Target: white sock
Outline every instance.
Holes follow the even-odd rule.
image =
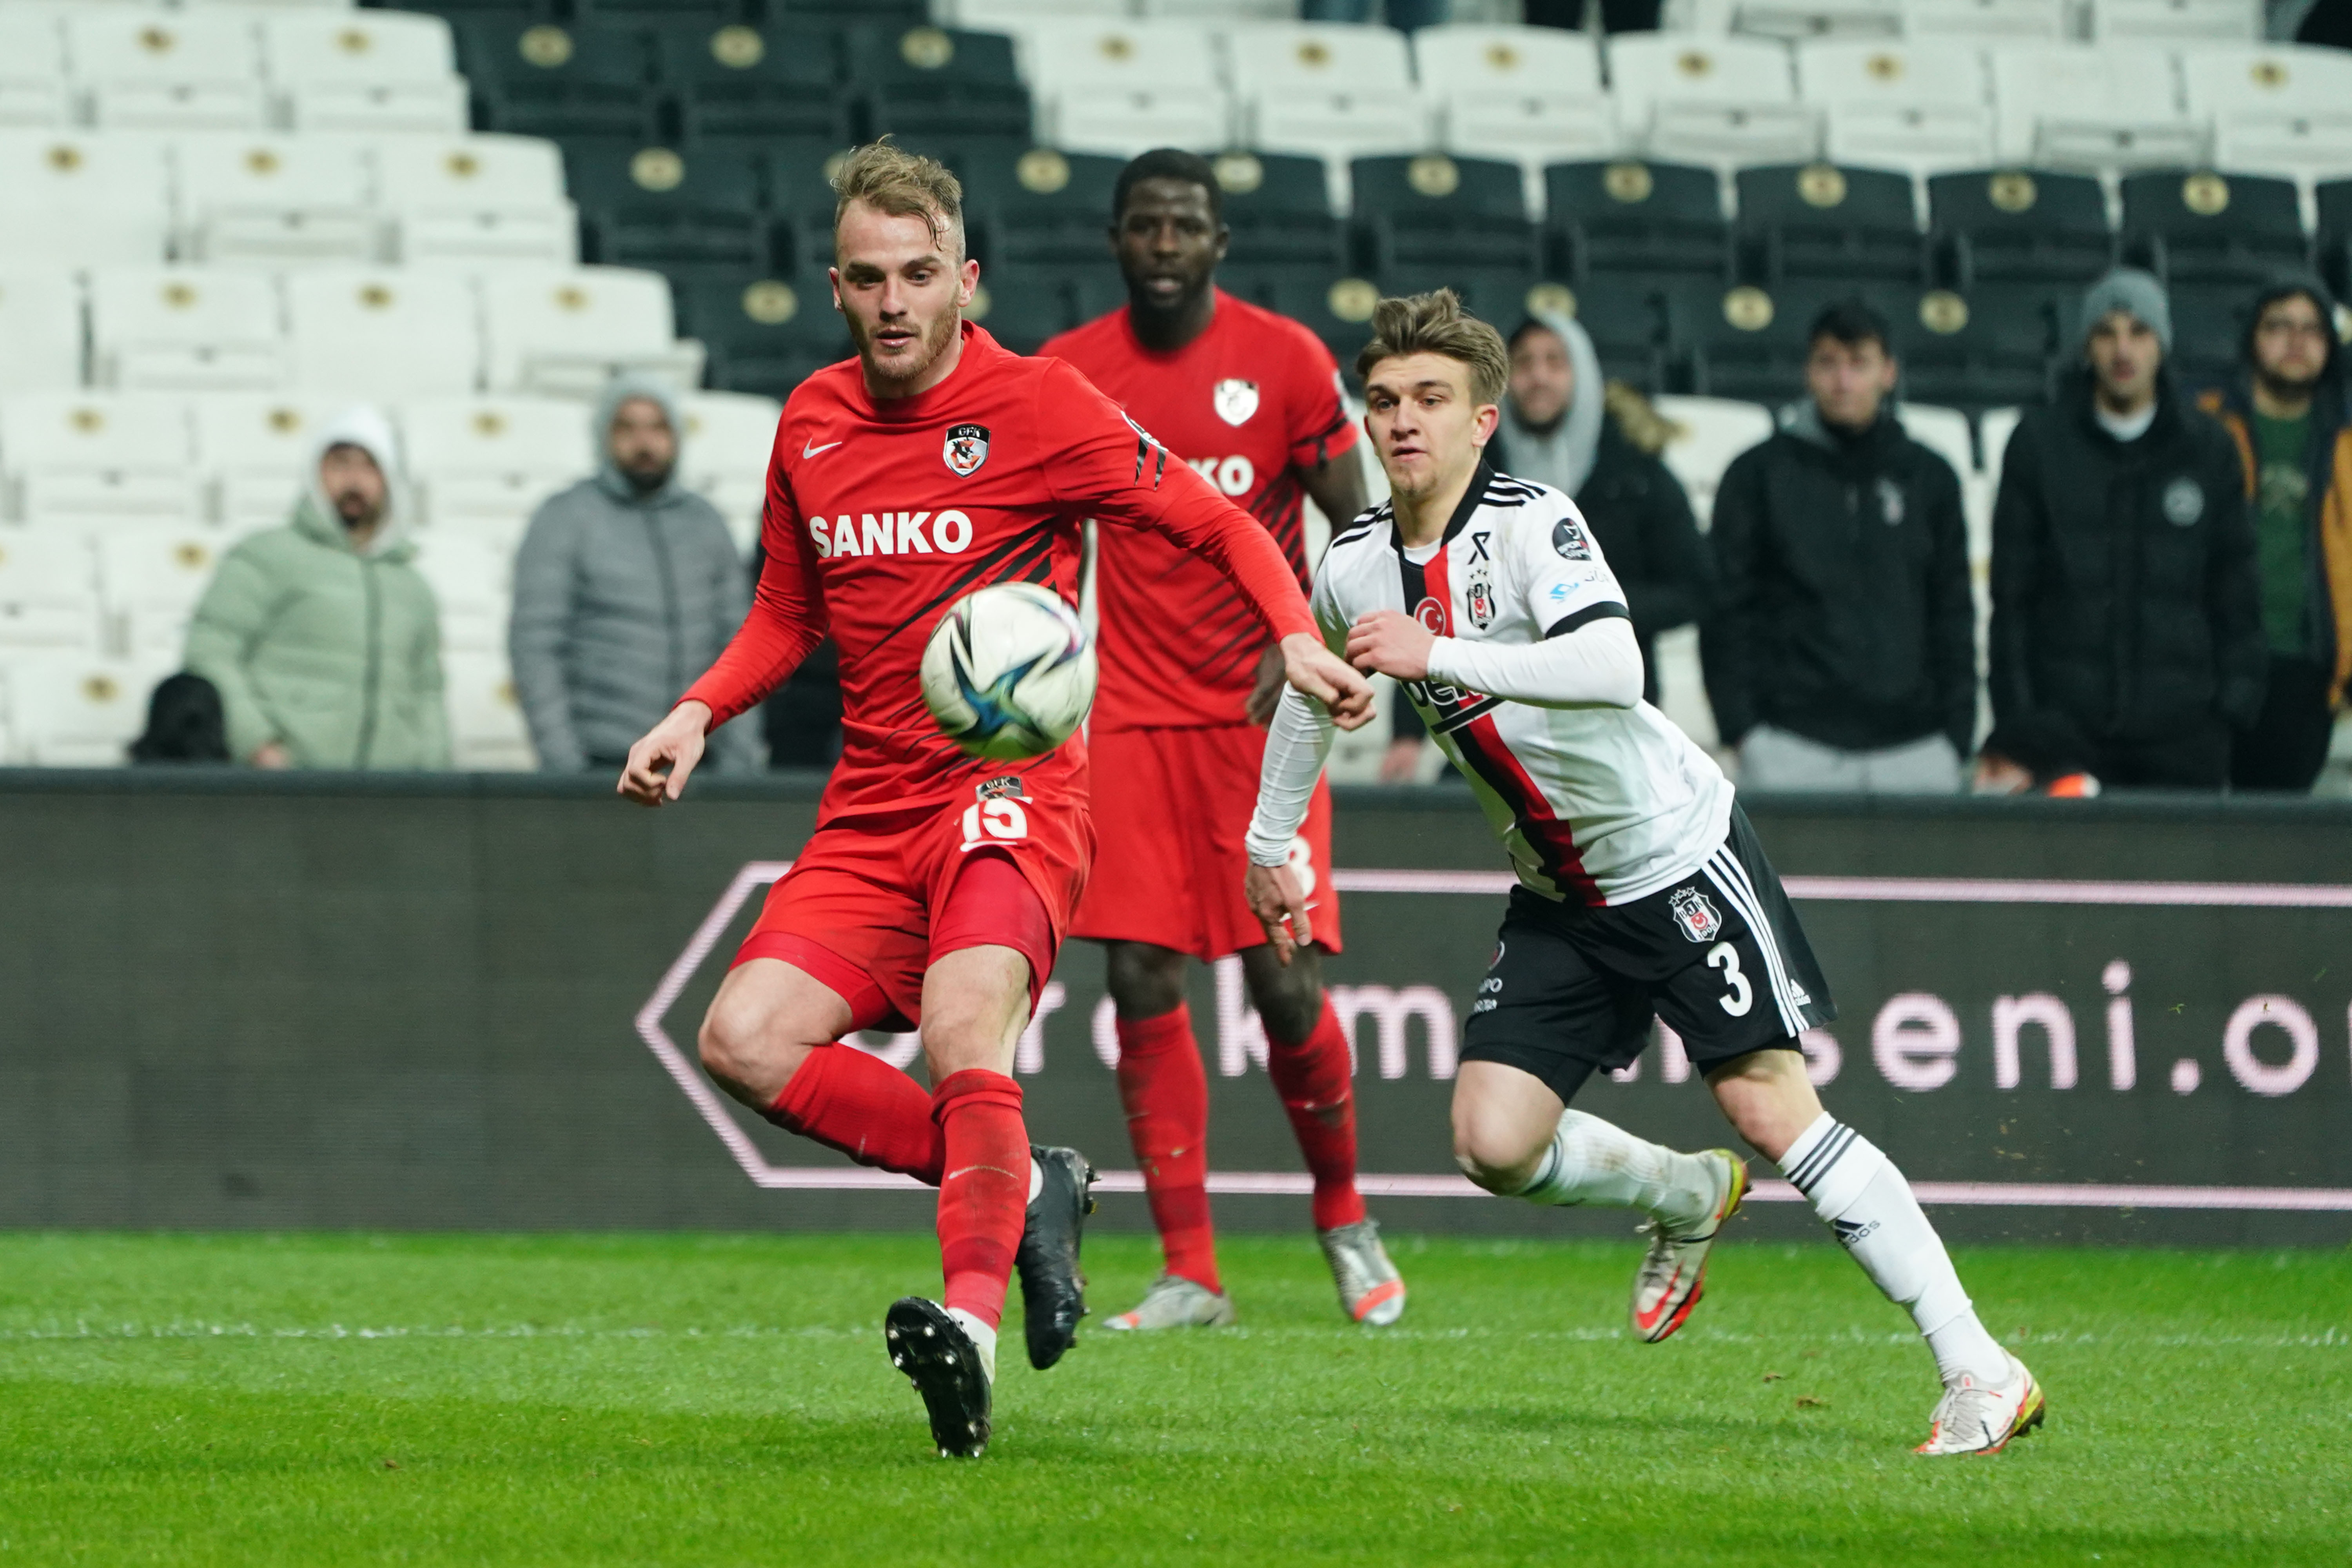
[[[1706,1219],[1715,1203],[1715,1179],[1705,1161],[1638,1138],[1598,1118],[1570,1109],[1565,1112],[1533,1179],[1515,1195],[1542,1205],[1570,1205],[1591,1203],[1640,1209],[1669,1226],[1687,1226]]]
[[[950,1317],[963,1328],[979,1352],[984,1374],[992,1386],[994,1380],[998,1331],[965,1310],[950,1307],[946,1310]]]
[[[1030,1172],[1026,1203],[1033,1204],[1036,1201],[1042,1190],[1043,1175],[1041,1163],[1033,1156]]]
[[[1965,1371],[1986,1382],[2006,1382],[2009,1365],[2003,1350],[1981,1325],[1942,1243],[1898,1169],[1874,1144],[1824,1112],[1783,1154],[1780,1169],[1810,1200],[1856,1262],[1890,1300],[1907,1309],[1936,1357],[1940,1373],[1948,1384]]]

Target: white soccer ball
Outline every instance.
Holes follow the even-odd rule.
[[[1027,583],[1003,583],[980,589],[957,601],[936,626],[924,650],[919,672],[925,702],[942,732],[971,755],[999,760],[1025,759],[1050,752],[1075,732],[1087,715],[1097,688],[1097,651],[1076,610],[1049,588]]]

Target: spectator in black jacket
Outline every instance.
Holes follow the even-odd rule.
[[[2091,773],[2106,785],[2220,789],[2228,778],[2233,731],[2252,724],[2262,707],[2266,658],[2253,530],[2248,517],[2240,457],[2228,433],[2189,402],[2164,367],[2171,335],[2168,300],[2152,275],[2119,268],[2094,286],[2084,301],[2084,367],[2067,378],[2054,402],[2027,413],[2009,443],[1994,515],[1990,690],[1998,726],[2068,726]]]
[[[1722,740],[1739,750],[1741,785],[1755,789],[1948,794],[1958,790],[1977,718],[1974,625],[1959,480],[1947,461],[1906,435],[1890,399],[1898,374],[1885,321],[1859,300],[1831,305],[1812,325],[1806,374],[1810,398],[1782,410],[1779,432],[1733,462],[1717,492],[1710,539],[1717,566],[1717,608],[1704,627],[1701,656]]]

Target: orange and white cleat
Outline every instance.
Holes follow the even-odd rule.
[[[1369,1218],[1352,1225],[1317,1232],[1331,1270],[1342,1309],[1353,1322],[1376,1327],[1391,1326],[1400,1319],[1406,1305],[1406,1286],[1379,1239],[1377,1224]]]
[[[1949,1382],[1931,1417],[1931,1436],[1914,1451],[1923,1457],[1998,1453],[2013,1438],[2042,1426],[2046,1415],[2046,1398],[2036,1379],[2015,1355],[2003,1352],[2007,1364],[2005,1380],[1996,1384],[1964,1372]]]
[[[1749,1184],[1745,1165],[1737,1155],[1721,1149],[1704,1152],[1699,1157],[1716,1167],[1719,1184],[1717,1200],[1704,1221],[1689,1231],[1678,1231],[1658,1220],[1643,1226],[1650,1235],[1649,1248],[1637,1273],[1631,1300],[1631,1322],[1635,1337],[1651,1343],[1663,1342],[1679,1330],[1702,1297],[1706,1259],[1722,1226],[1738,1212]]]

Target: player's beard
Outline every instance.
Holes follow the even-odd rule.
[[[961,310],[951,306],[919,333],[919,356],[901,369],[898,364],[887,368],[878,363],[874,353],[875,331],[853,315],[848,318],[854,339],[866,374],[873,383],[887,387],[907,386],[920,379],[934,364],[961,330]]]

